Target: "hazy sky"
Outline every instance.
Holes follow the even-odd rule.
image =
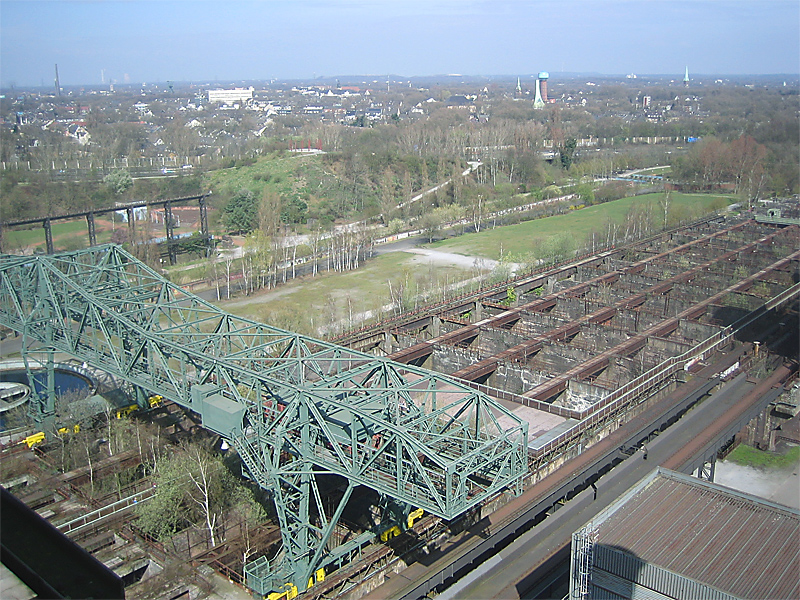
[[[247,1],[231,0],[0,0],[0,85],[51,86],[57,62],[62,85],[100,84],[103,70],[105,82],[142,82],[236,80],[366,74],[411,76],[456,73],[472,75],[530,74],[541,70],[614,74],[682,74],[686,65],[692,74],[797,74],[800,68],[800,2],[793,0],[274,0]]]

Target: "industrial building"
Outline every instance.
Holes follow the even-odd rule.
[[[800,598],[800,511],[667,469],[657,468],[573,535],[571,558],[570,600],[601,598],[612,600],[660,599],[753,600]]]
[[[220,103],[230,105],[241,103],[246,103],[253,100],[254,86],[246,88],[223,89],[211,90],[208,91],[208,101],[214,103]]]

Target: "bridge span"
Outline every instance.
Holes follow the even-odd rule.
[[[248,586],[257,594],[291,597],[317,584],[382,534],[385,539],[411,526],[424,512],[450,520],[508,489],[518,489],[526,472],[527,428],[512,412],[487,395],[446,376],[383,359],[230,315],[171,283],[118,246],[106,245],[85,250],[37,257],[0,256],[0,324],[21,334],[25,362],[36,351],[46,356],[43,362],[52,368],[55,352],[67,353],[132,385],[143,407],[149,394],[158,394],[200,415],[203,426],[230,441],[241,457],[250,478],[273,495],[284,547],[276,557],[261,557],[245,565]],[[371,529],[354,533],[347,541],[333,548],[331,540],[345,506],[358,485],[370,488],[386,499],[383,513]],[[49,434],[57,427],[53,392],[32,401],[32,416]],[[334,493],[320,487],[320,475],[340,481]]]

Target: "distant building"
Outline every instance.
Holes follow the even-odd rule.
[[[76,122],[69,125],[66,132],[66,135],[76,140],[81,145],[87,145],[90,141],[91,136],[85,126],[85,123],[81,122],[81,123]]]
[[[549,78],[549,73],[547,72],[543,71],[538,74],[536,81],[536,85],[534,103],[534,108],[543,108],[548,100],[547,95],[547,82]]]
[[[254,89],[251,85],[249,88],[235,88],[231,90],[226,89],[210,90],[208,92],[208,101],[212,103],[218,103],[231,105],[239,103],[246,103],[253,100]]]
[[[148,207],[138,206],[140,207],[133,207],[131,210],[133,217],[135,221],[143,221],[147,219],[148,211]],[[115,212],[120,221],[124,223],[128,223],[128,210],[120,210]],[[116,204],[119,206],[119,203]]]
[[[701,598],[708,600],[752,600],[800,598],[800,511],[774,503],[709,482],[658,467],[573,535],[571,555],[570,599],[606,598],[615,600]]]
[[[541,91],[541,82],[537,78],[535,86],[534,108],[538,109],[543,108],[545,104],[542,98]]]
[[[545,104],[548,102],[548,88],[549,72],[543,71],[538,74],[538,79],[540,83],[540,88],[541,98]]]
[[[468,97],[464,95],[452,95],[447,99],[446,104],[447,108],[467,108],[472,104],[472,100]]]

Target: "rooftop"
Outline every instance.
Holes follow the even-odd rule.
[[[647,563],[655,565],[743,599],[800,598],[800,511],[686,475],[658,468],[602,513],[586,527],[596,527],[596,543],[632,554]]]

